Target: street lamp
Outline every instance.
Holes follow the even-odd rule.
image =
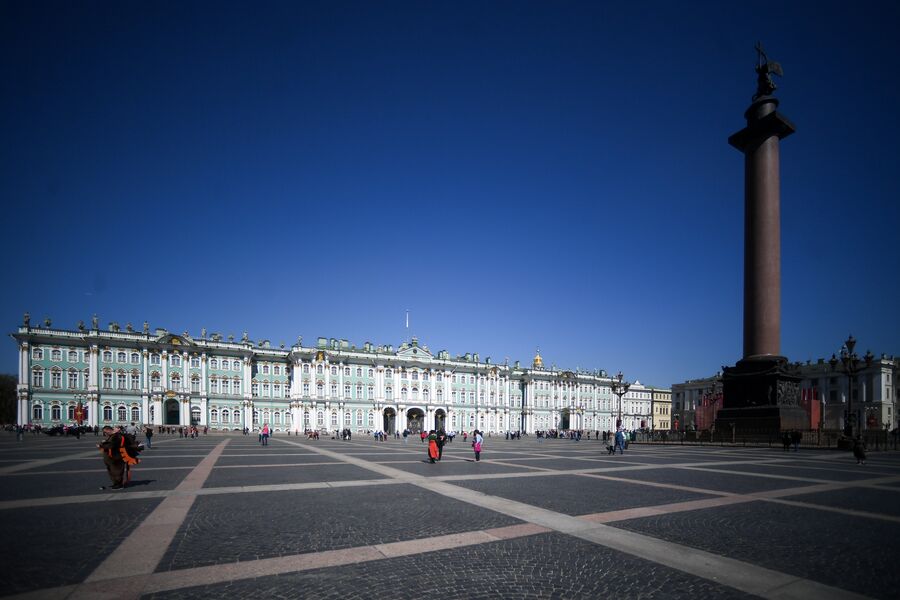
[[[844,427],[844,436],[855,437],[854,428],[858,421],[857,416],[853,411],[853,383],[857,375],[865,369],[870,367],[874,358],[871,352],[867,351],[862,363],[854,351],[856,341],[851,334],[841,348],[839,357],[832,355],[829,364],[833,373],[841,369],[848,377],[847,413],[848,417]]]
[[[623,380],[623,374],[620,370],[610,383],[612,393],[618,397],[618,409],[616,425],[617,432],[622,426],[622,398],[628,391],[632,383]]]

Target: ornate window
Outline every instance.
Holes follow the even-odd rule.
[[[105,364],[106,363],[112,362],[112,352],[110,351],[104,351],[102,354],[102,360]]]
[[[68,389],[78,389],[78,373],[75,369],[68,370]]]
[[[38,347],[34,347],[32,350],[32,359],[35,360],[43,360],[43,349]]]
[[[131,408],[131,421],[136,423],[141,421],[140,416],[140,409],[136,406]]]
[[[117,406],[117,421],[127,421],[127,408],[123,405]]]
[[[173,367],[180,367],[182,366],[181,357],[179,354],[173,353],[170,357],[170,365]]]
[[[136,352],[135,352],[131,354],[131,364],[139,364],[140,362],[140,355]]]
[[[61,407],[57,404],[53,404],[51,407],[51,420],[57,421],[61,419]]]
[[[199,424],[201,420],[201,411],[199,407],[195,406],[191,408],[191,424],[195,425]]]
[[[235,409],[233,413],[232,418],[233,423],[238,424],[241,422],[241,415],[240,410],[236,409]]]
[[[78,353],[73,350],[69,350],[67,354],[67,358],[68,362],[77,362],[78,360]]]
[[[241,389],[242,389],[241,385],[241,381],[239,378],[235,378],[232,383],[232,386],[233,394],[238,395],[242,394]]]
[[[303,366],[303,372],[304,374],[308,374],[309,372],[309,364],[304,363]]]
[[[191,368],[200,368],[200,357],[196,356],[192,356],[190,360],[190,364]]]
[[[349,384],[345,384],[344,387],[344,397],[348,399],[351,395],[351,385]]]
[[[230,413],[228,409],[223,409],[222,412],[222,421],[223,423],[227,423],[229,421]]]
[[[43,421],[43,408],[41,404],[35,404],[32,408],[32,421]]]
[[[362,427],[363,425],[363,414],[361,410],[357,410],[356,413],[356,423],[357,427]]]
[[[161,363],[161,358],[160,354],[156,353],[154,353],[150,355],[150,364],[153,365],[160,365]]]
[[[61,388],[62,372],[58,368],[54,368],[51,372],[51,387],[55,389]]]
[[[122,351],[118,351],[120,352],[117,352],[117,362],[122,363],[128,362],[127,361],[127,356],[126,352]]]
[[[194,376],[192,377],[191,378],[191,392],[194,393],[199,393],[200,389],[200,382],[199,377],[195,376]]]
[[[51,360],[56,362],[61,361],[62,357],[61,350],[57,348],[53,348],[51,352]]]
[[[389,386],[385,388],[385,396],[386,400],[390,400],[389,401],[393,399],[393,388]]]
[[[367,420],[367,425],[370,429],[374,427],[374,421],[375,419],[374,412],[369,410]]]
[[[127,389],[126,378],[126,373],[123,371],[118,371],[117,374],[117,389],[122,390]]]
[[[108,390],[112,389],[113,378],[112,377],[112,372],[108,370],[103,372],[102,380],[103,382],[103,388]]]
[[[210,418],[211,422],[218,422],[218,410],[214,408],[210,412]]]

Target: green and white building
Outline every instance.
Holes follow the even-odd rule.
[[[651,427],[651,390],[636,381],[622,399],[612,393],[610,377],[603,371],[546,369],[539,353],[528,368],[517,362],[496,364],[473,353],[452,357],[444,350],[434,353],[413,338],[399,346],[351,345],[345,340],[319,338],[314,346],[304,346],[300,338],[292,347],[272,347],[268,340],[253,342],[245,334],[240,341],[201,331],[199,338],[144,326],[141,331],[111,323],[107,330],[98,329],[96,316],[90,329],[81,324],[76,330],[54,329],[48,319],[42,326],[33,326],[27,318],[12,336],[19,346],[17,423],[47,426],[75,423],[77,407],[82,406],[84,423],[91,425],[137,423],[178,426],[194,425],[215,430],[253,430],[268,422],[275,431],[339,430],[396,432],[408,428],[414,432],[442,427],[449,431],[478,430],[497,432],[559,429],[614,430],[619,413],[625,428]]]

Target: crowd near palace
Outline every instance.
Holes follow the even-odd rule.
[[[397,347],[367,343],[358,348],[344,340],[319,338],[314,346],[304,346],[300,338],[290,347],[273,347],[268,340],[251,341],[246,333],[238,340],[202,330],[198,337],[150,328],[146,321],[141,330],[112,323],[101,331],[95,315],[90,327],[81,322],[75,330],[54,328],[49,318],[36,327],[27,316],[13,337],[19,346],[17,424],[46,427],[79,424],[97,426],[133,423],[157,426],[199,426],[214,431],[257,429],[267,423],[275,432],[333,431],[347,429],[358,432],[382,431],[388,435],[406,429],[413,433],[434,429],[529,433],[552,430],[614,431],[620,419],[623,429],[670,430],[670,391],[634,383],[623,389],[621,380],[602,371],[546,369],[539,352],[528,367],[505,361],[500,365],[471,353],[451,358],[447,351],[432,352],[414,337]]]

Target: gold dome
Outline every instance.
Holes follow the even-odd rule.
[[[543,361],[538,350],[533,360],[533,368],[538,369],[542,369],[543,367]]]

